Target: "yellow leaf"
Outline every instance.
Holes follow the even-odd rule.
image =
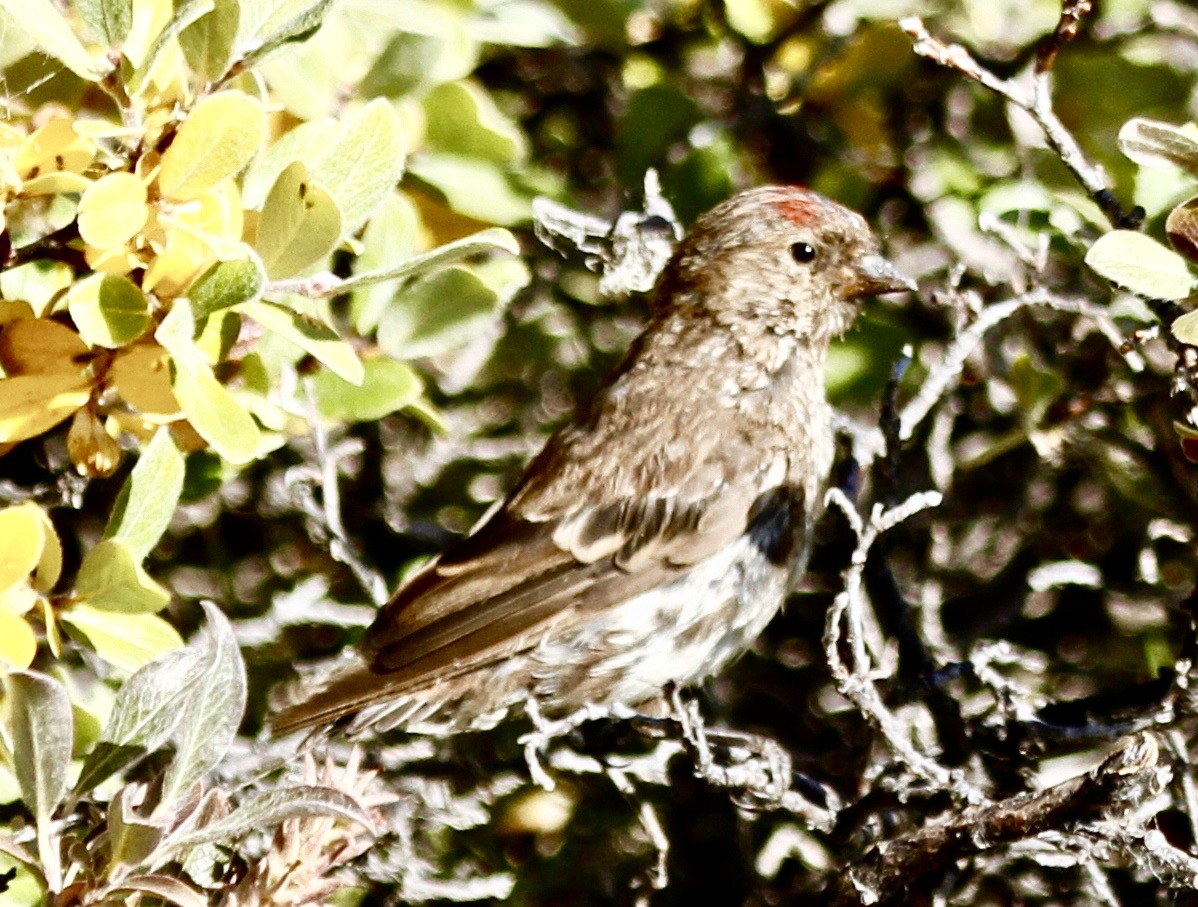
[[[138,343],[122,350],[109,370],[109,377],[121,398],[149,420],[163,424],[181,418],[180,408],[171,387],[169,363],[169,355],[164,348],[155,343]]]
[[[30,179],[42,173],[65,171],[81,174],[92,162],[97,151],[95,143],[75,132],[73,121],[65,118],[53,120],[35,131],[26,141],[16,155],[14,166],[23,179]]]
[[[85,246],[84,253],[87,264],[96,272],[121,276],[126,275],[134,269],[140,267],[142,263],[136,253],[123,244],[114,248],[104,249],[97,249],[90,246]]]
[[[68,374],[29,375],[0,379],[0,442],[20,441],[37,436],[58,424],[87,402],[91,392],[91,381],[81,374]]]
[[[12,614],[23,615],[29,612],[41,598],[28,582],[22,582],[14,586],[0,592],[0,610]]]
[[[11,322],[19,320],[32,319],[36,317],[30,304],[23,300],[6,300],[0,300],[0,329]]]
[[[182,646],[182,639],[173,627],[156,614],[103,611],[81,603],[61,612],[60,620],[81,632],[100,657],[124,670],[133,671],[159,655]]]
[[[24,375],[78,374],[84,364],[82,360],[88,352],[88,346],[77,333],[59,322],[47,319],[19,319],[5,325],[0,334],[0,365],[9,377]]]
[[[217,183],[236,174],[255,156],[265,137],[265,116],[260,104],[242,91],[230,90],[213,94],[195,106],[179,128],[174,140],[163,155],[158,184],[164,197],[174,200],[185,200],[197,198]]]
[[[0,590],[7,590],[24,583],[40,563],[45,545],[45,527],[38,515],[39,508],[32,504],[22,504],[0,510]]]
[[[63,554],[61,544],[55,528],[44,510],[36,505],[30,503],[18,506],[31,506],[42,524],[45,535],[45,542],[34,576],[33,587],[43,593],[49,592],[57,582],[61,573]]]
[[[108,248],[121,245],[135,235],[145,225],[148,215],[146,187],[134,173],[116,172],[103,176],[84,191],[78,206],[78,229],[85,243],[96,248]]]
[[[89,178],[82,175],[67,171],[46,173],[25,181],[21,187],[20,194],[25,197],[74,193],[82,193],[93,184]]]
[[[24,670],[30,666],[36,653],[36,638],[30,625],[19,615],[0,609],[0,663],[6,664],[9,669]]]
[[[219,259],[244,258],[250,253],[241,241],[244,222],[240,193],[232,178],[218,183],[198,198],[186,203],[161,206],[154,219],[145,232],[157,257],[152,261],[142,281],[142,289],[167,296],[178,295]]]

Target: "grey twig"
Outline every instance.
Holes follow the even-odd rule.
[[[1101,819],[1107,812],[1120,810],[1123,804],[1138,797],[1143,786],[1153,784],[1159,765],[1159,747],[1156,737],[1146,732],[1130,738],[1096,769],[1037,793],[1020,794],[997,802],[980,802],[949,818],[874,846],[839,877],[835,885],[836,903],[844,905],[902,903],[912,883],[949,867],[952,863],[987,850],[1058,829],[1065,829]],[[1198,861],[1165,844],[1160,850],[1162,866],[1178,867],[1180,862],[1198,866]]]
[[[1057,51],[1075,32],[1076,22],[1089,4],[1074,2],[1067,5],[1078,15],[1072,19],[1064,14],[1052,40],[1045,46],[1053,48],[1047,56],[1042,52],[1030,77],[1030,85],[1024,85],[1014,79],[1002,79],[984,67],[960,44],[943,42],[931,35],[920,16],[903,17],[899,24],[912,40],[915,53],[943,66],[957,71],[998,94],[1030,116],[1042,130],[1049,145],[1102,208],[1112,224],[1118,227],[1133,227],[1138,221],[1134,214],[1126,215],[1111,196],[1102,167],[1088,160],[1076,140],[1056,114],[1052,104],[1052,65]]]

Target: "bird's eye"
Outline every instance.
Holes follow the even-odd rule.
[[[816,256],[816,248],[807,242],[795,242],[790,247],[790,252],[793,259],[800,264],[807,264],[813,261]]]

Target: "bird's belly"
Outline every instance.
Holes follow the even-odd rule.
[[[773,563],[747,535],[719,553],[692,567],[678,580],[639,595],[596,616],[568,636],[545,639],[532,653],[536,697],[550,712],[569,711],[588,705],[638,705],[658,698],[668,682],[686,686],[713,674],[750,647],[780,606],[788,590],[790,570]]]

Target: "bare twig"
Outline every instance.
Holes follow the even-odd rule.
[[[1091,13],[1093,8],[1092,0],[1064,0],[1061,13],[1056,27],[1052,33],[1042,41],[1037,50],[1036,73],[1042,73],[1051,70],[1055,62],[1057,54],[1064,45],[1077,37],[1083,19]]]
[[[1030,86],[1025,86],[1014,80],[1000,78],[980,64],[962,45],[954,43],[947,44],[932,36],[920,17],[912,16],[900,20],[900,26],[912,39],[914,52],[940,65],[957,71],[1003,97],[1009,102],[1030,115],[1043,132],[1049,145],[1099,205],[1113,225],[1120,228],[1136,228],[1144,216],[1141,209],[1125,213],[1110,191],[1102,168],[1087,159],[1076,140],[1060,120],[1052,106],[1051,61],[1045,66],[1040,59],[1031,76]],[[1058,25],[1061,37],[1053,43],[1052,59],[1063,43],[1071,37],[1075,26]],[[1082,14],[1080,8],[1089,3],[1075,2],[1066,5]]]
[[[947,819],[874,846],[865,856],[841,875],[836,884],[837,904],[892,904],[903,901],[911,883],[943,870],[956,861],[994,847],[1097,819],[1110,810],[1116,809],[1143,786],[1152,782],[1158,767],[1159,747],[1155,736],[1142,733],[1130,739],[1094,770],[1037,793],[1021,794],[1002,801],[978,803]]]
[[[939,505],[942,496],[937,492],[921,492],[889,511],[876,504],[867,523],[838,488],[829,492],[829,502],[843,510],[857,537],[857,544],[844,577],[844,589],[835,599],[827,617],[824,639],[825,656],[839,690],[882,734],[894,755],[918,780],[971,802],[982,800],[981,792],[968,783],[962,774],[948,769],[918,747],[911,735],[911,722],[900,719],[885,703],[877,685],[877,676],[865,642],[868,606],[864,586],[864,572],[870,549],[879,535],[922,510]],[[842,646],[848,651],[848,661],[842,654]]]

